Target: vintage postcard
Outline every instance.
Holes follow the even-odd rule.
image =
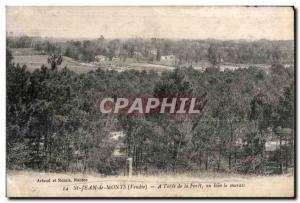
[[[142,6],[37,6],[6,6],[6,193],[7,197],[113,197],[156,197],[241,198],[295,198],[295,103],[294,8],[289,6],[281,7],[266,6],[262,7]]]

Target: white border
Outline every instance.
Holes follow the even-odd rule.
[[[0,63],[0,124],[0,143],[1,141],[0,150],[0,169],[1,173],[0,184],[0,197],[3,202],[14,201],[17,200],[8,200],[5,196],[5,164],[6,160],[5,153],[6,155],[5,148],[6,144],[5,139],[6,135],[5,126],[5,101],[6,97],[5,93],[6,89],[5,83],[6,79],[5,68],[6,70],[5,59],[5,42],[6,44],[5,35],[5,6],[20,5],[37,5],[41,6],[46,5],[67,5],[71,6],[90,5],[111,5],[115,6],[120,5],[136,5],[134,6],[143,5],[204,5],[212,6],[221,5],[229,6],[258,5],[283,5],[287,6],[294,5],[298,11],[298,15],[299,17],[300,0],[274,0],[270,1],[266,0],[200,0],[174,0],[170,1],[164,0],[145,0],[142,2],[138,0],[128,0],[124,1],[120,0],[107,0],[103,1],[89,0],[42,0],[0,0],[0,24],[1,28],[0,35],[0,54],[1,58]],[[299,95],[299,71],[297,71],[297,95]],[[297,133],[297,157],[299,157],[299,138]],[[297,99],[297,116],[299,113],[299,99]],[[100,201],[114,202],[119,200],[102,200]],[[297,174],[299,177],[299,164],[297,164]],[[76,200],[76,202],[84,202],[87,200]],[[299,28],[299,21],[297,18],[296,23]],[[37,202],[42,202],[46,200],[34,200]],[[258,202],[263,202],[266,200],[255,200]],[[299,50],[297,54],[297,59],[299,59]],[[55,200],[61,202],[66,201],[66,200]],[[165,200],[157,200],[159,203]],[[289,200],[279,200],[284,202]],[[297,32],[296,38],[298,38],[298,34]],[[199,200],[202,201],[209,201],[207,200]],[[216,200],[211,201],[212,202],[216,202]],[[299,196],[299,190],[297,192]],[[237,201],[243,201],[242,199]],[[75,201],[73,200],[67,200],[70,201]],[[298,50],[298,45],[296,45]],[[298,127],[297,132],[299,132]],[[296,186],[299,188],[299,185]]]
[[[46,0],[42,1],[38,0],[4,0],[4,5],[216,5],[255,5],[291,5],[296,4],[297,0],[271,0],[273,1],[263,0],[258,1],[256,0],[246,0],[242,1],[238,0],[212,0],[208,1],[202,0],[174,0],[170,1],[166,0],[146,0],[142,1],[136,0],[107,0],[102,1],[90,0],[66,0],[62,1],[56,0]]]

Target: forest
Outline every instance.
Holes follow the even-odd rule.
[[[133,157],[134,172],[142,174],[179,173],[209,171],[250,174],[264,174],[271,163],[275,165],[276,172],[283,173],[294,166],[294,104],[295,96],[294,65],[286,67],[282,64],[293,64],[293,50],[289,49],[290,42],[253,41],[255,42],[215,41],[201,43],[197,41],[178,41],[153,39],[149,40],[130,39],[126,41],[114,40],[107,40],[102,37],[94,41],[67,41],[56,43],[40,41],[33,44],[29,37],[24,39],[8,40],[6,54],[6,114],[7,168],[11,170],[34,170],[52,172],[95,172],[105,175],[118,175],[123,173],[125,158],[113,156],[117,142],[110,137],[111,131],[124,131],[125,137],[118,141],[124,146],[126,157]],[[93,71],[79,74],[59,65],[63,59],[52,54],[42,67],[28,72],[27,67],[15,64],[9,48],[33,47],[37,49],[41,49],[48,53],[59,52],[63,55],[82,61],[91,61],[97,53],[111,57],[118,55],[128,57],[135,51],[141,51],[145,56],[152,47],[157,49],[162,55],[173,54],[183,61],[196,61],[205,58],[211,61],[212,65],[203,72],[196,70],[191,66],[178,67],[171,71],[163,71],[160,75],[154,70],[143,71],[129,70],[120,72],[99,68]],[[162,115],[144,116],[116,115],[112,116],[103,114],[99,111],[99,98],[108,97],[112,98],[123,97],[129,98],[148,97],[200,97],[206,94],[207,102],[202,113],[196,116],[181,116],[171,117]],[[217,65],[221,55],[227,62],[238,63],[264,63],[271,64],[270,70],[266,71],[253,65],[243,69],[220,71]],[[280,147],[270,153],[266,151],[266,143],[279,141]],[[291,134],[279,134],[280,129],[291,129]]]

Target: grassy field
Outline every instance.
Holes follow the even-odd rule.
[[[292,197],[294,194],[294,179],[293,175],[272,176],[245,176],[225,174],[207,173],[199,174],[199,176],[180,175],[174,176],[167,175],[151,176],[134,176],[130,177],[120,176],[111,176],[103,177],[98,174],[70,174],[48,173],[26,172],[8,172],[7,179],[7,196],[12,197],[105,197]]]
[[[10,48],[10,52],[11,51],[13,56],[23,56],[38,55],[45,55],[45,53],[44,52],[40,50],[36,50],[31,48]]]
[[[31,71],[41,67],[43,64],[49,67],[49,63],[48,65],[47,62],[48,55],[44,54],[42,51],[38,51],[33,49],[28,48],[20,49],[11,49],[14,60],[13,58],[14,63],[22,65],[26,65],[28,70]],[[69,69],[78,73],[82,73],[87,72],[93,70],[95,70],[97,67],[93,65],[85,63],[80,63],[68,57],[63,56],[63,62],[60,66],[60,68],[67,66]]]
[[[41,51],[36,50],[29,48],[20,48],[16,49],[11,49],[14,59],[13,58],[14,63],[22,65],[26,65],[28,70],[31,71],[41,67],[43,64],[48,66],[47,61],[48,55],[47,55]],[[157,72],[161,72],[165,70],[173,70],[175,67],[171,67],[162,65],[151,64],[145,63],[130,63],[120,64],[111,62],[106,65],[100,65],[103,67],[108,69],[112,69],[120,72],[123,71],[132,69],[141,71],[144,70],[148,70],[153,69],[157,71]],[[81,63],[72,59],[68,57],[64,56],[63,58],[63,62],[60,66],[60,68],[67,66],[69,69],[78,73],[83,73],[88,72],[92,70],[96,70],[98,66],[93,64],[85,63]]]
[[[47,64],[47,60],[48,56],[46,55],[31,55],[29,56],[14,56],[14,63],[17,63],[21,65],[26,65],[29,71],[32,71],[36,69],[41,67],[43,64],[49,67],[49,64]],[[62,64],[61,63],[60,68],[67,66],[69,69],[78,73],[82,73],[87,72],[93,70],[94,70],[98,67],[86,64],[82,64],[73,60],[73,59],[64,56]]]

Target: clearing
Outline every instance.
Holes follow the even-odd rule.
[[[17,64],[24,65],[26,65],[28,70],[32,71],[41,67],[43,64],[49,67],[49,64],[47,64],[48,55],[43,54],[43,52],[35,50],[30,48],[21,49],[17,48],[19,49],[11,49],[13,57],[14,57],[13,62]],[[78,73],[83,73],[88,72],[94,70],[96,70],[97,66],[85,63],[81,63],[76,61],[71,58],[64,56],[63,57],[63,62],[60,66],[61,68],[66,66],[71,70]]]

